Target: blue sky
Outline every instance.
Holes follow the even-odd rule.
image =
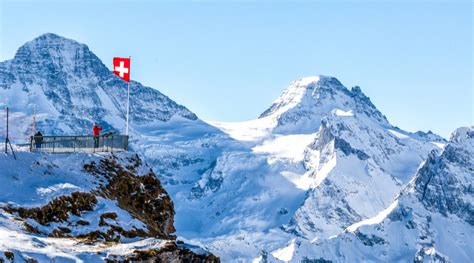
[[[166,1],[43,1],[39,5],[36,1],[0,0],[0,61],[12,58],[19,46],[43,33],[52,32],[84,43],[110,67],[113,56],[132,56],[132,78],[157,89],[190,109],[206,120],[237,121],[253,119],[263,112],[291,81],[306,76],[321,74],[335,76],[348,88],[358,84],[391,123],[409,131],[431,130],[447,137],[456,127],[474,124],[473,59],[473,4],[469,1],[347,1],[343,2],[331,1],[276,1],[235,1],[224,3],[216,1]]]

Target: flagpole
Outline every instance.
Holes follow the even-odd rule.
[[[129,134],[129,123],[130,99],[130,91],[131,73],[131,56],[129,56],[130,65],[129,66],[129,77],[128,86],[127,103],[127,107],[126,124],[126,136],[130,135]]]

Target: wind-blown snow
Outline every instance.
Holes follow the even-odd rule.
[[[403,139],[409,138],[409,136],[401,133],[394,130],[389,129],[388,131],[394,135],[398,138]]]
[[[354,116],[354,113],[353,115],[352,110],[347,111],[339,110],[341,109],[336,109],[334,112],[335,115],[340,116]]]
[[[242,141],[257,141],[270,135],[271,135],[271,130],[275,125],[275,121],[270,118],[265,118],[243,122],[234,122],[236,123],[226,122],[208,121],[208,123],[220,129],[231,137],[237,140]]]
[[[377,224],[383,221],[388,215],[398,204],[398,200],[395,200],[389,207],[385,209],[380,212],[375,216],[371,218],[363,220],[352,225],[347,228],[346,230],[352,232],[356,231],[358,228],[364,225],[372,225]]]
[[[273,252],[272,253],[273,256],[278,259],[282,261],[288,262],[292,259],[295,248],[295,240],[293,239],[288,246],[277,250]]]
[[[276,158],[283,158],[288,159],[294,162],[302,161],[304,156],[304,152],[306,148],[314,139],[315,134],[297,134],[295,135],[283,135],[285,136],[278,135],[272,138],[265,140],[260,144],[256,146],[252,149],[255,153],[265,153],[270,154],[271,157]]]

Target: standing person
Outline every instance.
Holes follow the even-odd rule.
[[[43,140],[43,136],[41,132],[39,131],[37,132],[36,132],[34,136],[35,146],[36,149],[40,149],[42,145]]]
[[[102,131],[102,127],[98,126],[97,122],[96,124],[95,122],[92,129],[93,133],[94,139],[94,148],[98,148],[99,146],[99,140],[100,132]]]

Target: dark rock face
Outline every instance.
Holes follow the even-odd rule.
[[[357,102],[355,104],[357,111],[361,112],[365,114],[370,117],[372,117],[383,123],[387,123],[388,121],[386,117],[379,111],[371,101],[369,97],[368,97],[364,94],[359,86],[355,86],[354,88],[353,86],[350,92],[350,96]]]
[[[314,259],[310,259],[306,257],[307,258],[305,258],[300,262],[303,263],[331,263],[334,261],[328,260],[323,259],[325,258]]]
[[[366,153],[360,150],[352,148],[350,144],[346,141],[342,139],[336,137],[335,140],[334,145],[335,143],[335,148],[338,149],[342,150],[343,153],[347,156],[351,154],[355,154],[360,160],[367,160],[369,157]]]
[[[46,235],[50,237],[74,237],[89,242],[105,241],[110,242],[119,242],[122,237],[132,238],[137,237],[149,237],[148,233],[141,229],[125,230],[121,227],[114,224],[110,224],[105,221],[106,218],[115,219],[117,215],[111,212],[105,213],[100,215],[100,222],[97,228],[102,227],[101,230],[94,230],[86,233],[78,234],[73,234],[71,229],[82,226],[89,226],[91,223],[83,219],[75,220],[70,219],[71,215],[81,218],[84,213],[95,211],[98,202],[95,194],[82,192],[74,192],[70,195],[66,195],[58,197],[54,199],[44,206],[31,208],[21,208],[9,207],[5,209],[7,212],[17,214],[19,218],[35,220],[39,225],[33,226],[29,222],[24,222],[25,229],[29,232],[42,235]],[[56,226],[52,228],[45,228],[48,230],[38,230],[40,225],[48,227],[54,225]]]
[[[320,132],[320,137],[312,143],[309,147],[314,150],[322,148],[332,140],[334,140],[334,147],[339,150],[343,152],[347,156],[353,154],[357,156],[361,160],[366,160],[371,157],[363,151],[358,149],[353,148],[347,141],[341,138],[336,135],[340,130],[349,129],[342,124],[344,123],[337,123],[334,125],[328,124],[326,120],[323,120]]]
[[[42,225],[46,225],[51,222],[64,222],[68,220],[70,214],[80,216],[85,211],[92,211],[97,202],[95,195],[88,193],[78,192],[74,192],[69,196],[61,196],[53,200],[44,206],[36,208],[16,208],[12,207],[5,209],[9,212],[14,212],[18,213],[18,216],[22,218],[28,218],[33,219]]]
[[[128,160],[131,164],[126,167],[119,163],[116,157],[112,156],[111,157],[102,159],[99,164],[92,163],[84,166],[84,169],[88,172],[106,178],[109,184],[101,185],[98,194],[108,199],[117,200],[119,207],[127,211],[134,217],[147,224],[148,228],[148,236],[167,239],[174,239],[175,237],[171,234],[176,231],[173,225],[174,219],[174,207],[170,197],[162,187],[160,182],[151,169],[147,174],[140,176],[134,174],[142,163],[138,156],[133,157]]]
[[[469,136],[470,130],[465,130],[451,140],[439,157],[435,152],[431,153],[424,165],[419,170],[415,183],[415,187],[419,200],[424,204],[427,209],[439,212],[444,215],[450,214],[454,214],[463,219],[470,224],[474,226],[474,204],[468,200],[473,200],[474,194],[474,188],[473,184],[474,176],[474,138]]]
[[[373,246],[377,244],[384,244],[386,243],[384,239],[380,237],[373,235],[367,235],[357,230],[355,234],[358,239],[361,240],[364,245],[369,246]]]

